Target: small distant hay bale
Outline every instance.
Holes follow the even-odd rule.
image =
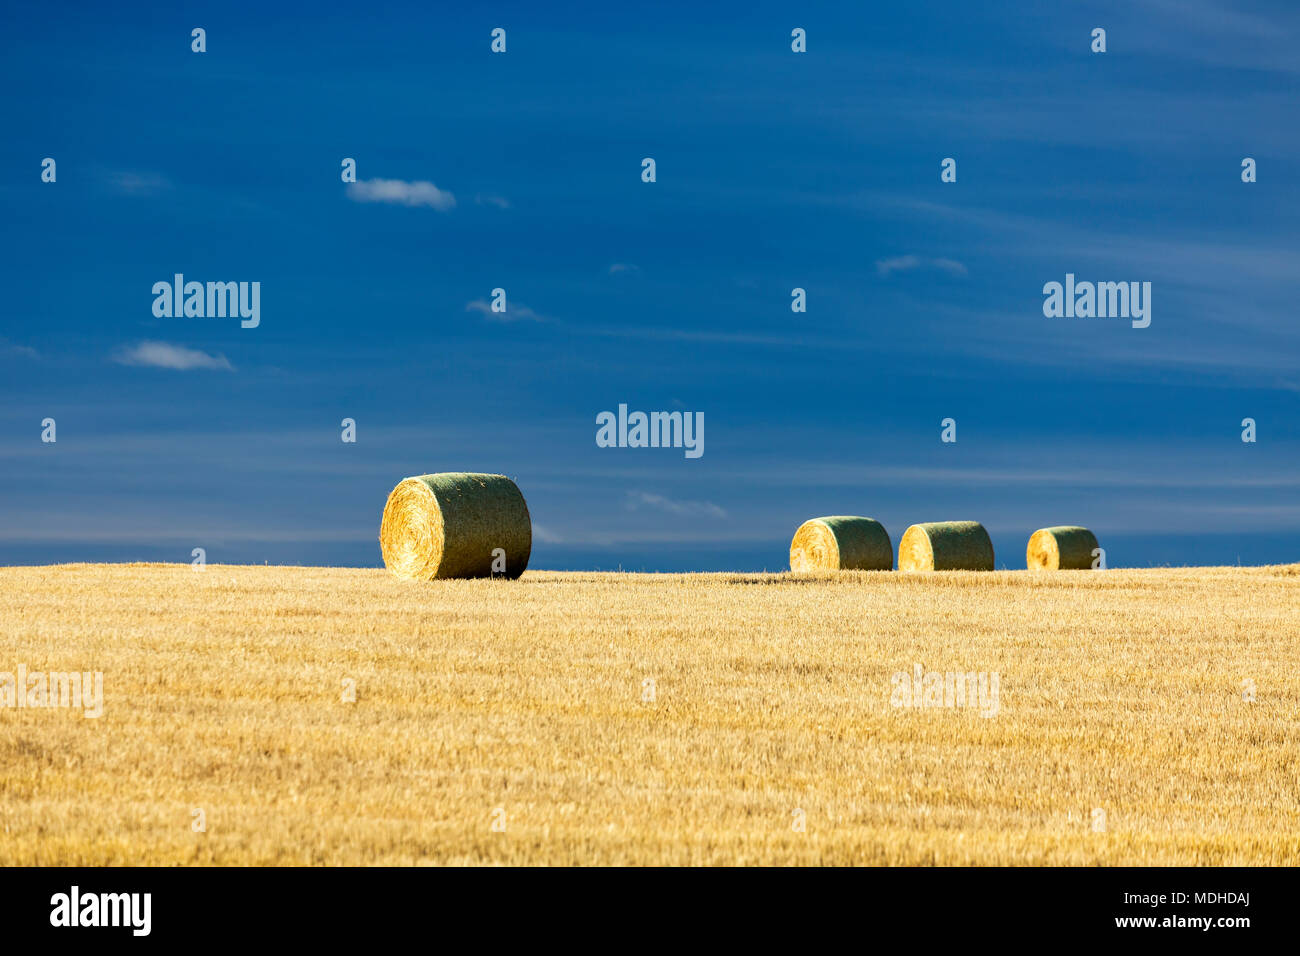
[[[805,522],[797,529],[790,547],[790,568],[794,572],[835,570],[891,570],[893,566],[893,554],[892,543],[884,526],[873,518],[856,516],[831,516],[811,519]]]
[[[909,527],[900,542],[898,560],[899,571],[994,570],[994,552],[988,533],[980,523],[973,521],[950,521],[915,524]]]
[[[1097,538],[1089,529],[1077,526],[1057,526],[1038,530],[1030,537],[1027,547],[1027,567],[1032,570],[1040,569],[1053,570],[1092,570],[1094,560],[1093,551],[1098,548]]]
[[[381,524],[380,541],[385,564],[397,577],[408,580],[486,577],[494,576],[494,550],[504,550],[504,572],[498,553],[496,574],[516,579],[525,570],[531,553],[531,520],[525,500],[515,483],[503,475],[463,473],[441,473],[408,478],[399,483],[388,497]]]

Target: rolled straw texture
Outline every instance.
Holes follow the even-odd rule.
[[[891,570],[893,566],[893,554],[892,543],[884,526],[873,518],[858,516],[829,516],[807,520],[797,529],[790,546],[790,566],[792,571],[849,570]]]
[[[982,525],[974,521],[948,521],[916,524],[908,528],[900,542],[898,559],[899,571],[984,570],[994,570],[994,552],[990,538]]]
[[[1093,550],[1098,548],[1097,538],[1089,529],[1078,526],[1057,526],[1038,530],[1028,540],[1026,560],[1028,569],[1065,570],[1091,570],[1094,562]]]
[[[381,524],[380,541],[385,564],[397,577],[408,580],[483,577],[492,576],[495,549],[504,550],[504,577],[518,577],[526,569],[531,551],[531,520],[525,499],[513,481],[502,475],[463,473],[440,473],[408,478],[399,483],[388,497]]]

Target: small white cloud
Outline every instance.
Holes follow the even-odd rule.
[[[614,263],[609,266],[608,271],[610,275],[637,273],[641,271],[639,266],[633,264],[621,263]]]
[[[114,189],[124,194],[140,196],[153,195],[168,191],[173,188],[171,182],[160,174],[152,173],[138,173],[126,171],[110,173],[109,180]]]
[[[963,276],[968,274],[967,267],[961,262],[946,258],[925,258],[911,254],[878,260],[874,263],[878,272],[881,276],[887,276],[895,272],[905,272],[920,269],[936,269],[946,272],[951,275],[958,275]]]
[[[968,268],[962,263],[955,260],[944,258],[936,258],[931,260],[931,263],[934,267],[947,272],[953,275],[968,275]]]
[[[0,355],[16,356],[33,359],[39,358],[39,354],[36,349],[30,347],[8,342],[9,341],[0,338]]]
[[[493,321],[505,322],[520,321],[546,321],[544,317],[528,307],[520,304],[510,304],[507,300],[507,310],[503,312],[493,312],[490,303],[482,298],[466,304],[465,311],[479,312],[486,318]]]
[[[907,255],[878,260],[875,263],[878,273],[886,276],[896,271],[908,271],[919,267],[920,263],[919,257],[912,255]]]
[[[349,198],[359,202],[379,202],[400,204],[413,207],[426,206],[444,212],[455,207],[456,202],[452,193],[440,189],[430,182],[381,179],[371,179],[348,184],[347,191]]]
[[[726,511],[712,502],[671,499],[661,495],[638,491],[629,491],[627,506],[632,511],[644,506],[675,515],[688,516],[702,516],[718,518],[728,517]]]
[[[119,364],[163,368],[177,370],[212,369],[233,371],[233,367],[223,354],[211,355],[202,351],[156,341],[144,341],[135,346],[119,350],[112,359]]]
[[[510,202],[503,197],[495,195],[490,195],[476,194],[475,199],[475,204],[480,205],[492,205],[502,209],[507,209],[511,208]]]

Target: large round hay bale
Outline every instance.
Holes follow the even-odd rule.
[[[531,552],[531,522],[527,505],[518,487],[509,478],[499,475],[464,473],[441,473],[408,478],[399,483],[388,497],[381,524],[380,541],[385,564],[398,578],[411,580],[500,576],[517,577],[525,571]]]
[[[984,570],[994,570],[994,552],[988,533],[980,523],[973,521],[949,521],[916,524],[909,527],[900,542],[898,558],[899,571]]]
[[[1027,567],[1032,570],[1038,569],[1055,570],[1091,570],[1094,562],[1093,550],[1098,548],[1097,538],[1089,529],[1077,526],[1057,526],[1038,530],[1030,537],[1027,547]]]
[[[893,566],[893,549],[888,533],[881,523],[871,518],[856,516],[831,516],[811,519],[805,522],[797,529],[790,547],[790,566],[792,571],[853,570],[891,570]]]

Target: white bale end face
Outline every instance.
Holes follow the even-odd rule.
[[[1038,530],[1029,539],[1026,556],[1027,566],[1030,570],[1091,570],[1095,559],[1092,552],[1099,547],[1096,537],[1089,529],[1078,526],[1057,526]]]
[[[531,523],[527,505],[517,486],[506,476],[468,473],[441,473],[408,478],[397,484],[386,502],[380,529],[380,541],[385,563],[395,576],[407,580],[501,576],[515,578],[525,571],[531,552]]]
[[[789,559],[791,570],[797,572],[837,570],[891,570],[893,566],[893,548],[888,533],[882,524],[874,519],[860,516],[828,516],[805,521],[797,530],[791,542]]]
[[[909,527],[900,542],[898,560],[899,571],[994,570],[994,554],[991,540],[982,525],[974,521],[950,521],[915,524]]]

